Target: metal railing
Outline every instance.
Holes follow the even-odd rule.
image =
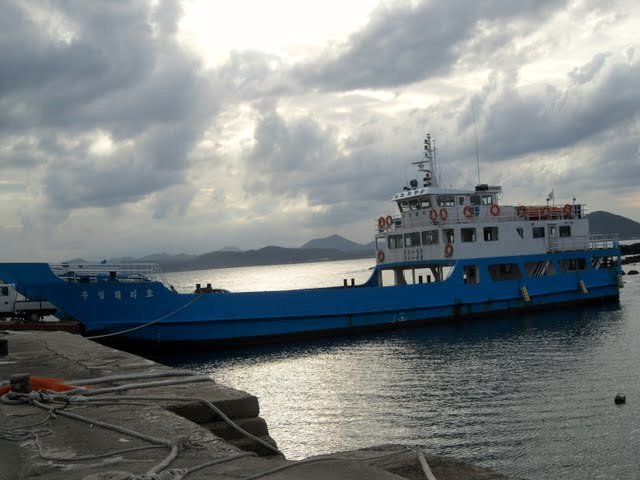
[[[159,281],[165,285],[169,285],[159,265],[155,263],[61,263],[49,265],[54,274],[63,279],[70,281],[75,281],[81,278],[95,279],[113,276],[118,280],[137,281],[146,281],[144,280]]]
[[[425,225],[444,225],[512,222],[516,221],[555,220],[575,220],[585,218],[587,211],[585,204],[571,205],[571,211],[568,215],[561,206],[545,206],[541,205],[525,206],[523,211],[518,209],[523,206],[501,206],[499,214],[495,215],[491,214],[491,206],[474,207],[474,214],[470,216],[465,215],[465,206],[446,207],[446,219],[441,218],[440,207],[434,209],[437,214],[434,221],[430,215],[432,209],[424,209],[392,215],[393,222],[390,227],[380,228],[376,222],[375,231],[391,231]],[[408,213],[408,218],[402,218]]]

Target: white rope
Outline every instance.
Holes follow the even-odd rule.
[[[193,371],[187,370],[173,370],[169,371],[164,371],[128,374],[124,374],[84,379],[71,380],[67,382],[71,385],[79,386],[86,385],[92,385],[100,383],[106,383],[116,381],[150,378],[166,377],[189,376],[194,376]]]
[[[418,446],[417,451],[418,458],[422,467],[422,469],[427,479],[428,480],[437,480],[430,469],[425,457],[420,446],[419,448]]]
[[[152,321],[145,324],[130,328],[125,330],[112,333],[99,335],[87,336],[84,338],[92,339],[96,339],[110,337],[130,332],[147,327],[173,315],[183,309],[189,306],[205,294],[200,294],[186,304],[182,306],[170,313]]]
[[[108,387],[97,389],[88,389],[82,388],[71,390],[65,393],[68,395],[73,395],[92,396],[107,393],[111,393],[136,389],[152,388],[154,387],[172,385],[182,384],[199,382],[212,381],[209,377],[198,376],[188,377],[188,378],[168,380],[163,380],[152,382],[139,383],[123,385],[112,387]]]

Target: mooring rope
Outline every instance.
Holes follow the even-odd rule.
[[[156,323],[173,315],[194,303],[205,294],[199,294],[192,300],[172,312],[145,324],[134,327],[120,331],[107,334],[89,336],[84,337],[90,339],[94,339],[105,338],[115,336],[134,331],[147,327]]]

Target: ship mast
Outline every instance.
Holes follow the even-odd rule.
[[[424,173],[422,180],[424,187],[438,187],[439,183],[436,174],[436,151],[435,140],[431,140],[431,135],[427,134],[424,140],[424,159],[420,161],[414,162],[412,164],[418,166],[418,171]]]

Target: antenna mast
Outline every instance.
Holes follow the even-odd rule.
[[[418,166],[418,171],[424,173],[423,182],[423,187],[439,186],[436,174],[436,156],[435,139],[432,143],[431,135],[427,134],[424,140],[424,159],[417,162],[413,162],[413,164]]]
[[[474,109],[473,102],[471,102],[473,118],[474,125],[474,129],[476,148],[477,170],[478,180],[478,184],[480,184],[480,172],[479,153],[478,142],[476,124],[475,111]]]

